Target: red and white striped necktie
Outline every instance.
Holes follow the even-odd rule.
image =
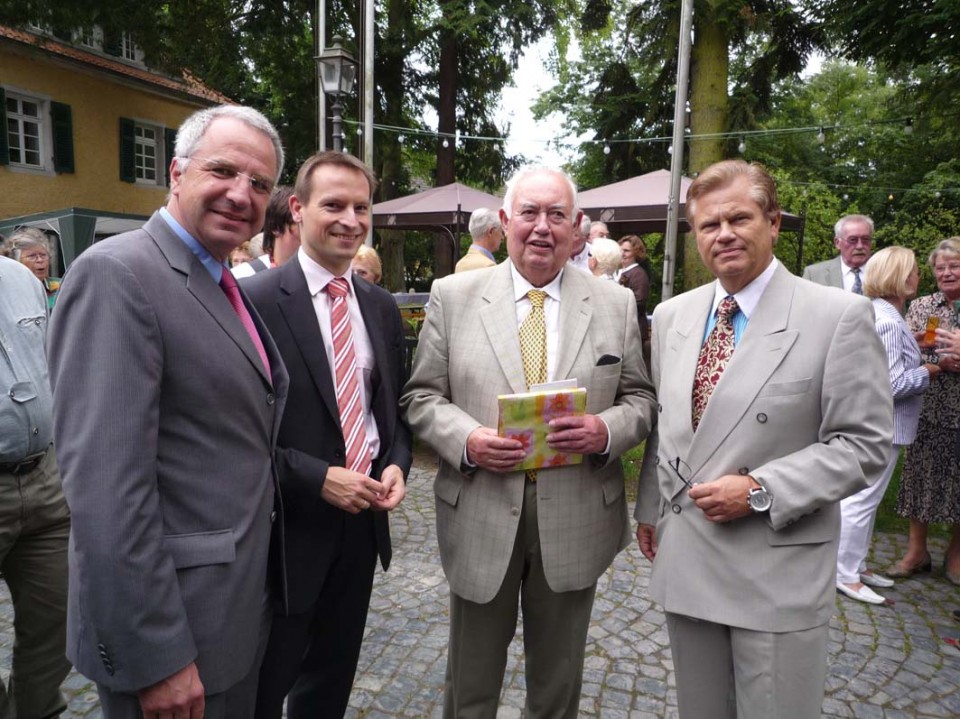
[[[327,284],[326,289],[331,301],[331,325],[334,355],[337,401],[346,450],[346,468],[370,476],[372,465],[366,434],[363,409],[360,393],[352,329],[347,302],[349,286],[345,278],[335,278]]]

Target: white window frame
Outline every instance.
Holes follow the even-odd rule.
[[[144,54],[132,39],[132,35],[125,31],[121,36],[121,47],[120,58],[125,61],[143,65]]]
[[[102,52],[103,48],[103,30],[98,26],[93,26],[87,30],[77,29],[74,33],[74,41],[78,46],[95,51]]]
[[[1,130],[7,134],[9,148],[10,160],[8,167],[12,170],[36,174],[53,174],[52,147],[52,125],[49,112],[50,106],[48,97],[40,96],[11,87],[5,87],[6,100],[24,101],[37,104],[39,115],[35,118],[12,112],[8,108],[4,107],[7,123]],[[15,150],[13,146],[9,141],[9,124],[11,117],[21,120],[36,121],[38,126],[39,154],[40,165],[35,165],[15,161],[13,157]],[[23,136],[21,131],[20,137],[22,145]]]
[[[166,167],[169,161],[165,156],[165,126],[153,122],[131,118],[134,123],[134,158],[135,184],[139,186],[166,188]],[[154,136],[153,143],[155,166],[153,170],[155,177],[151,179],[141,176],[141,159],[143,155],[140,148],[150,145],[149,141],[144,142],[143,133],[144,129],[152,132]]]

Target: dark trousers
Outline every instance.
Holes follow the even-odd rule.
[[[287,713],[288,719],[341,719],[346,711],[358,662],[372,589],[377,552],[371,514],[366,512],[356,517],[347,517],[335,548],[338,554],[323,583],[319,597],[308,611],[284,617],[275,616],[265,657],[261,669],[257,700],[256,719],[277,719],[281,717],[284,698],[289,694]]]
[[[11,594],[14,610],[14,643],[12,668],[8,688],[0,684],[0,717],[11,715],[11,704],[20,718],[55,717],[67,707],[59,687],[71,668],[65,656],[67,586],[67,555],[70,521],[54,452],[51,447],[35,469],[19,475],[0,473],[0,567]]]

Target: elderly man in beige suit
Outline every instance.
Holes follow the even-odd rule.
[[[401,401],[411,427],[440,453],[436,483],[437,527],[442,563],[451,588],[451,620],[444,717],[496,717],[508,647],[516,629],[518,602],[523,606],[528,718],[577,716],[586,636],[597,579],[630,539],[620,455],[649,434],[655,402],[642,360],[634,297],[628,290],[565,267],[579,215],[573,183],[560,171],[528,167],[511,180],[501,212],[510,259],[489,271],[458,274],[435,282],[411,380]],[[557,449],[586,455],[582,464],[541,470],[534,475],[512,469],[525,454],[519,441],[497,437],[497,395],[528,391],[519,327],[542,306],[545,376],[550,380],[573,378],[588,391],[586,416],[553,419],[547,441]]]
[[[646,446],[637,512],[640,550],[654,562],[649,593],[665,609],[677,680],[678,701],[681,719],[812,719],[820,716],[827,662],[828,621],[835,606],[835,569],[839,528],[839,500],[878,480],[892,438],[892,406],[884,351],[875,332],[871,304],[864,298],[797,279],[772,254],[781,219],[773,180],[760,166],[730,160],[705,169],[689,188],[686,205],[702,259],[718,280],[661,304],[653,315],[652,370],[661,409],[657,428]]]

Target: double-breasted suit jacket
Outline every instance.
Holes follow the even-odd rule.
[[[287,375],[277,349],[255,311],[248,305],[268,356],[273,376],[268,376],[252,340],[212,275],[157,213],[141,229],[97,243],[74,262],[65,278],[51,326],[49,350],[50,374],[55,396],[55,439],[66,494],[72,513],[67,654],[80,672],[115,692],[134,692],[155,683],[195,661],[206,693],[215,695],[233,686],[251,671],[260,638],[272,531],[279,532],[272,456],[287,390]],[[277,555],[275,580],[282,581],[282,563]],[[272,548],[281,550],[279,533]]]
[[[290,607],[291,614],[303,613],[316,602],[331,564],[338,557],[336,537],[345,513],[322,498],[323,481],[330,466],[345,466],[345,446],[333,380],[314,306],[300,262],[295,257],[280,268],[244,279],[241,283],[270,330],[289,370],[291,390],[278,437],[278,469],[286,505],[285,526]],[[397,305],[390,294],[353,274],[352,283],[375,356],[371,405],[382,447],[371,474],[377,479],[384,467],[395,463],[407,476],[412,462],[411,434],[399,415],[398,401],[403,382],[403,333]],[[390,565],[391,549],[387,512],[372,512],[377,549],[384,570]]]
[[[806,279],[821,285],[843,289],[843,272],[840,255],[833,259],[809,265],[804,270],[802,277]]]
[[[885,355],[875,330],[871,305],[865,298],[800,280],[780,266],[768,284],[725,371],[711,397],[696,432],[691,428],[692,383],[715,290],[712,283],[661,304],[654,314],[652,360],[660,408],[659,424],[648,442],[642,469],[636,519],[657,527],[658,548],[650,584],[651,596],[669,612],[759,631],[795,631],[825,624],[833,611],[840,500],[877,480],[884,466],[892,434],[892,407]],[[687,495],[687,489],[671,465],[677,458],[688,482],[708,482],[727,474],[750,474],[774,496],[769,513],[749,515],[727,523],[710,523]]]
[[[441,454],[435,485],[438,535],[442,564],[453,593],[478,604],[491,601],[501,586],[514,547],[524,495],[524,472],[500,474],[461,465],[467,437],[476,427],[497,427],[498,395],[526,392],[510,263],[506,261],[495,267],[447,277],[434,282],[426,322],[421,332],[415,367],[401,401],[411,428]],[[559,327],[559,346],[554,379],[576,378],[588,393],[586,412],[600,416],[610,429],[610,453],[605,459],[585,458],[584,464],[540,470],[537,481],[537,513],[544,573],[551,589],[557,593],[591,586],[630,539],[620,455],[647,436],[653,417],[654,398],[641,355],[635,300],[630,291],[567,267],[562,276]]]

